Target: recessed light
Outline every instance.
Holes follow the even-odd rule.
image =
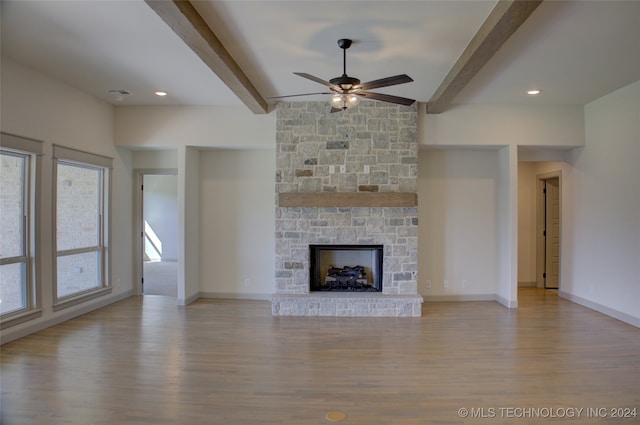
[[[154,93],[158,96],[162,97],[167,95],[168,93],[164,91],[157,91]]]
[[[532,95],[537,95],[541,93],[541,90],[537,89],[531,89],[533,90],[529,90],[528,89],[527,94]]]

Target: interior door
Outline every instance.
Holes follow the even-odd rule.
[[[560,225],[561,221],[560,212],[560,182],[558,177],[545,179],[545,278],[545,288],[550,289],[558,289],[560,278]]]

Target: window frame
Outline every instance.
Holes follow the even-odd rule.
[[[102,156],[57,145],[53,145],[53,226],[54,230],[52,239],[53,245],[52,277],[53,283],[53,310],[56,311],[79,304],[112,292],[111,271],[110,238],[111,179],[112,159]],[[99,218],[98,245],[94,246],[59,250],[57,246],[58,210],[57,206],[58,198],[57,188],[58,182],[58,164],[60,164],[100,171],[99,186],[99,203],[98,210]],[[80,254],[94,252],[99,253],[98,286],[85,290],[58,297],[58,259],[65,256]]]
[[[4,329],[42,316],[40,266],[40,246],[36,223],[39,216],[39,196],[41,189],[41,159],[43,147],[43,142],[3,132],[0,132],[0,151],[4,154],[25,158],[25,168],[23,172],[23,200],[22,204],[23,228],[23,251],[21,256],[4,258],[0,260],[1,265],[24,263],[25,271],[25,307],[5,313],[0,315],[0,329]]]

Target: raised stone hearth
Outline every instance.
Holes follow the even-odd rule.
[[[337,294],[318,292],[306,294],[278,294],[273,297],[272,306],[272,314],[283,316],[327,316],[350,317],[417,317],[421,316],[422,297],[418,295],[381,295],[373,293],[363,293]]]
[[[306,194],[302,197],[288,196],[286,206],[280,205],[276,208],[276,293],[272,299],[273,315],[408,317],[421,315],[422,298],[417,292],[417,252],[418,220],[415,199],[417,176],[416,108],[364,101],[356,108],[331,115],[327,102],[289,102],[281,104],[277,112],[277,155],[276,194]],[[310,292],[310,245],[383,245],[382,292]],[[357,196],[364,193],[381,193],[376,197]],[[321,193],[315,206],[313,193]],[[305,204],[296,205],[296,198]],[[352,198],[343,193],[356,194]],[[331,193],[342,194],[332,198]],[[348,206],[341,206],[348,199]]]

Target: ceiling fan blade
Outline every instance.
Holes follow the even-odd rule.
[[[332,107],[330,111],[330,113],[335,113],[340,112],[344,109],[336,108]]]
[[[416,100],[401,97],[384,94],[368,92],[360,91],[362,92],[353,93],[359,96],[369,99],[381,101],[391,103],[404,105],[408,106],[413,104]]]
[[[363,90],[367,90],[395,85],[407,83],[414,81],[412,78],[405,74],[400,74],[402,75],[398,75],[375,80],[361,84],[360,87]]]
[[[334,85],[327,81],[321,79],[312,75],[305,73],[294,72],[294,74],[318,83],[328,87],[339,92],[341,92],[342,91],[340,87]]]
[[[305,96],[318,95],[335,94],[332,92],[316,92],[314,93],[296,94],[292,95],[276,96],[270,97],[266,97],[266,99],[276,99],[294,97]]]

